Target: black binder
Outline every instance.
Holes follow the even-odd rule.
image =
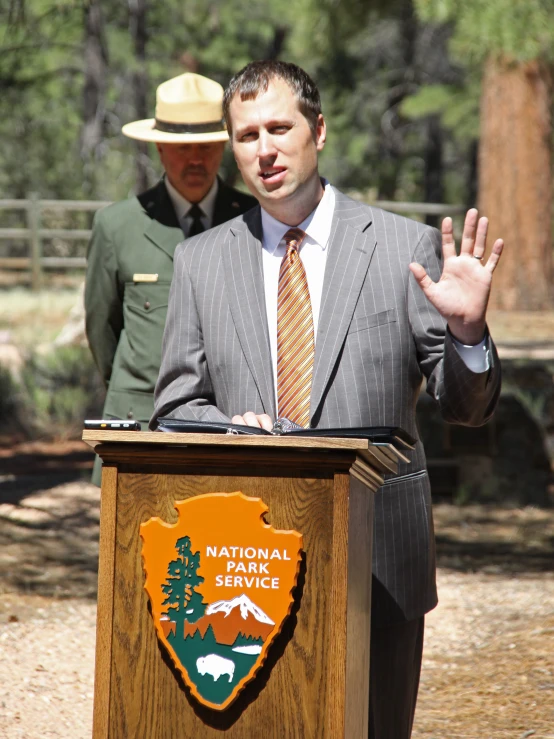
[[[389,426],[345,428],[294,428],[290,430],[284,427],[279,419],[274,423],[274,428],[271,432],[261,428],[222,422],[203,422],[161,417],[158,421],[158,431],[177,433],[204,433],[250,435],[284,435],[298,437],[316,437],[353,438],[366,439],[375,444],[391,444],[410,449],[414,448],[416,440],[401,428]]]

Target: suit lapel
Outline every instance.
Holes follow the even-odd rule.
[[[225,270],[225,278],[231,313],[243,352],[258,389],[264,411],[275,419],[275,395],[266,310],[262,258],[261,231],[261,215],[259,207],[248,213],[246,217],[233,223],[223,250],[223,259]]]
[[[138,197],[140,202],[148,217],[144,233],[145,237],[168,255],[172,259],[177,244],[183,240],[184,236],[177,220],[173,206],[163,180],[161,180],[156,186]]]
[[[335,365],[339,357],[370,263],[376,244],[371,212],[366,205],[360,205],[335,189],[335,210],[329,244],[329,251],[326,264],[317,336],[311,397],[311,418],[317,412]]]

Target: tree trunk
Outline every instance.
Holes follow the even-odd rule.
[[[387,109],[383,115],[379,143],[379,166],[378,199],[387,200],[395,200],[398,178],[401,170],[404,153],[404,133],[398,113],[398,109],[405,97],[414,91],[414,86],[417,82],[415,64],[418,24],[412,0],[404,0],[400,10],[399,25],[399,45],[401,52],[403,73],[401,81],[392,80],[388,98]]]
[[[468,158],[469,164],[466,182],[466,190],[465,201],[466,209],[476,207],[478,196],[478,170],[479,148],[479,142],[475,140],[470,142],[468,150]]]
[[[137,119],[142,120],[148,118],[147,98],[146,48],[148,37],[146,28],[147,0],[129,0],[130,22],[129,26],[132,39],[135,57],[135,66],[132,78],[132,85],[135,108]],[[146,142],[136,141],[137,152],[135,157],[136,185],[137,194],[144,191],[149,187],[149,169],[148,146]]]
[[[443,134],[440,120],[438,116],[431,116],[427,123],[427,135],[425,159],[424,186],[424,196],[425,202],[432,203],[442,203],[444,199],[443,174],[444,176],[443,155]],[[426,224],[435,227],[439,226],[439,216],[430,214],[426,216]]]
[[[276,27],[274,30],[273,36],[266,52],[265,58],[269,60],[275,60],[279,58],[283,50],[288,31],[287,27]]]
[[[104,25],[100,5],[100,0],[87,0],[84,5],[84,59],[85,75],[83,95],[83,126],[81,138],[81,154],[84,159],[88,159],[96,154],[98,148],[102,142],[105,116],[105,97],[108,56],[104,33]]]
[[[479,161],[479,205],[481,213],[489,218],[489,247],[499,236],[505,240],[505,251],[495,276],[490,307],[509,310],[546,310],[553,306],[551,205],[552,197],[551,164],[551,76],[548,68],[537,61],[511,64],[504,60],[489,59],[485,69],[481,106],[481,131]]]

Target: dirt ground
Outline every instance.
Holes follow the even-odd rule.
[[[419,739],[554,739],[554,510],[441,505],[436,506],[439,571],[440,606],[428,616],[422,681],[413,737]],[[61,455],[41,453],[43,467],[37,467],[32,447],[21,448],[19,455],[0,458],[0,732],[2,739],[53,737],[65,739],[84,739],[91,736],[93,690],[99,490],[86,482],[87,468],[78,444]]]

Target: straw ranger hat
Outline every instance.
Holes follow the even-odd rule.
[[[220,84],[203,76],[191,73],[184,73],[161,84],[157,87],[155,118],[132,122],[123,126],[122,133],[131,138],[149,142],[168,143],[197,143],[227,141],[229,137],[224,124],[222,107],[223,89]]]

